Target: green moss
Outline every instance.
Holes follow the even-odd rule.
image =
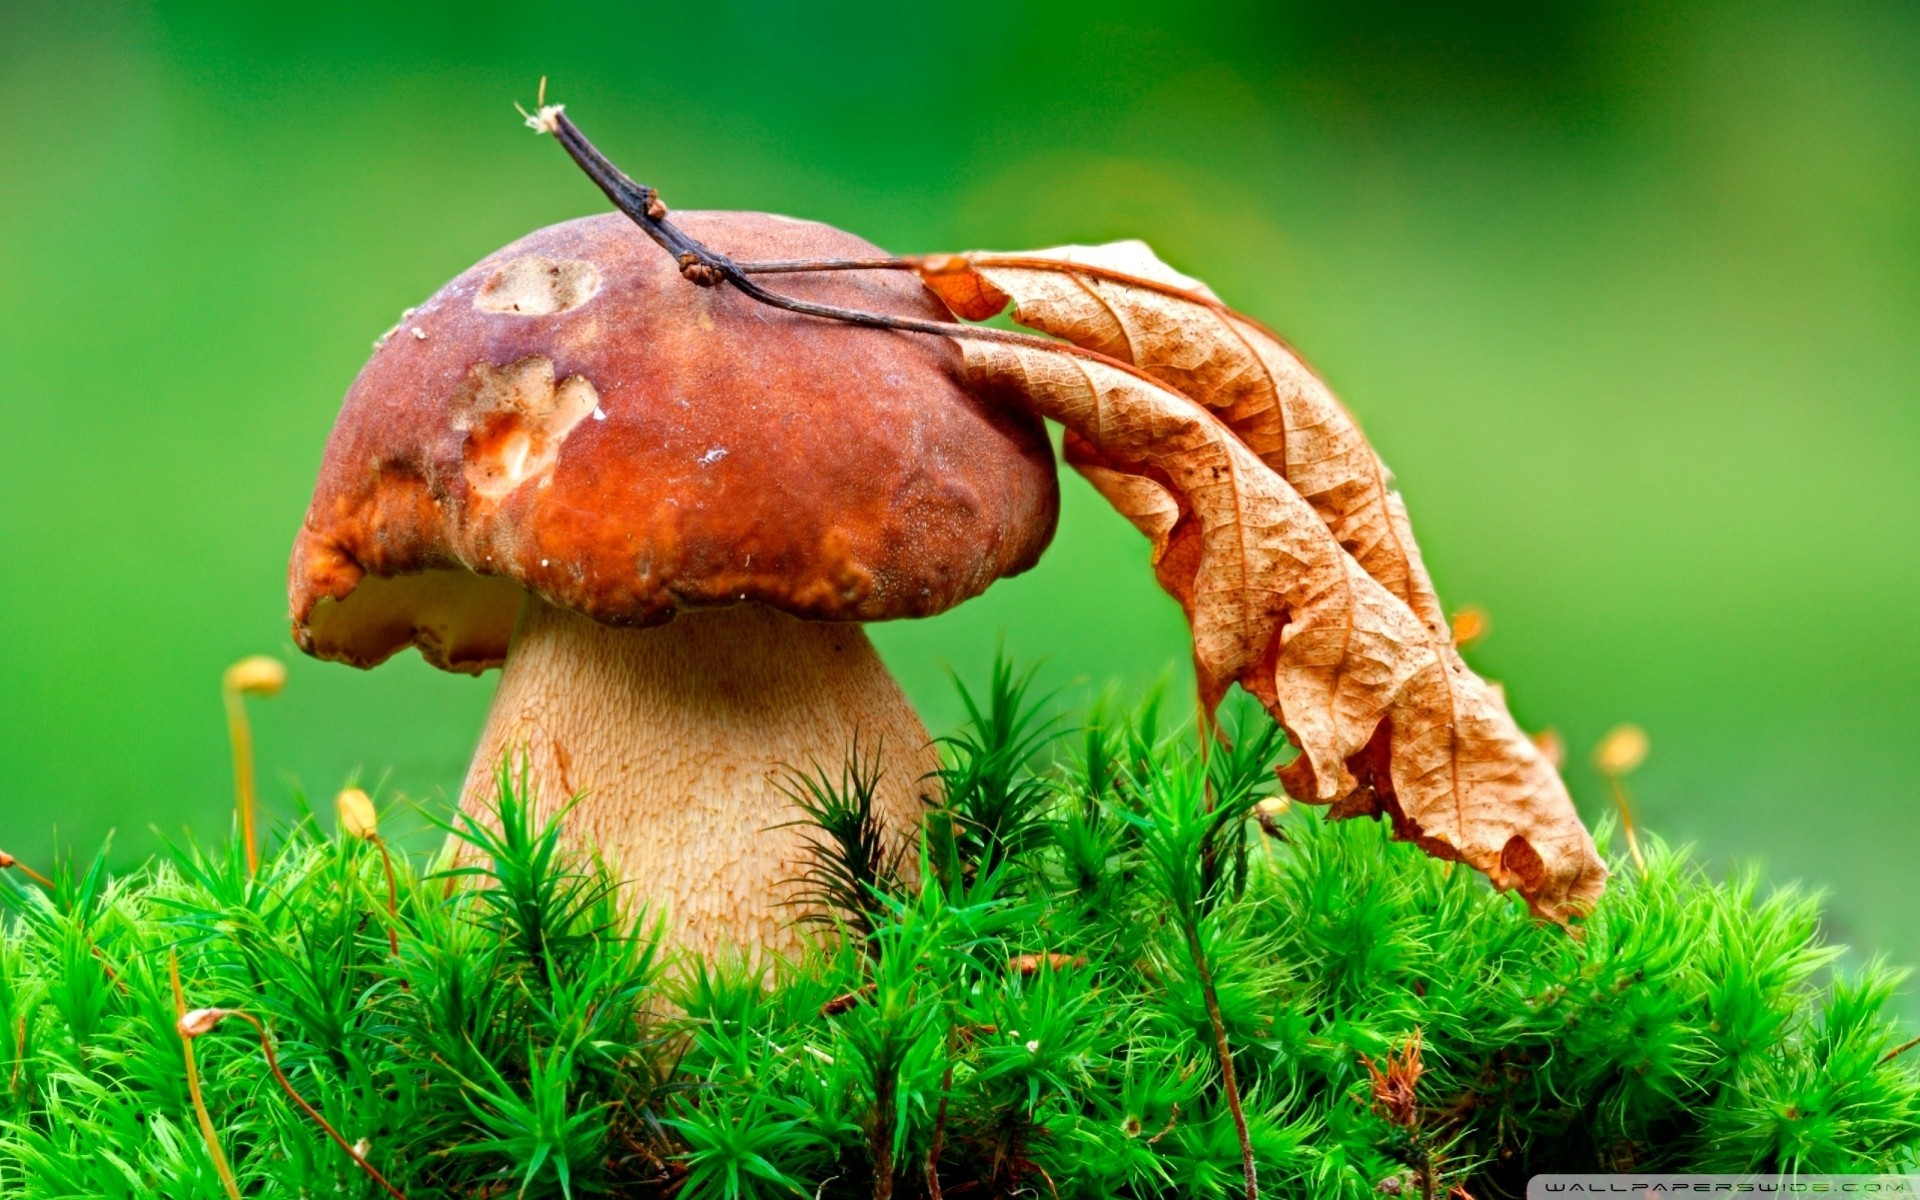
[[[191,1007],[242,1008],[267,1023],[294,1087],[408,1196],[877,1196],[875,1164],[891,1164],[895,1196],[927,1195],[930,1158],[946,1195],[1223,1196],[1241,1191],[1241,1136],[1224,1097],[1224,1040],[1265,1195],[1376,1195],[1382,1185],[1514,1194],[1533,1171],[1560,1168],[1879,1170],[1912,1163],[1920,1140],[1920,1081],[1886,1012],[1897,974],[1879,965],[1840,977],[1813,898],[1742,876],[1716,883],[1681,851],[1651,841],[1644,873],[1624,863],[1579,937],[1537,923],[1475,875],[1387,841],[1380,826],[1288,811],[1269,836],[1249,817],[1285,744],[1257,712],[1242,712],[1232,751],[1198,756],[1187,739],[1162,735],[1154,704],[1124,718],[1098,715],[1070,734],[1031,718],[1023,679],[1001,669],[965,731],[945,743],[947,809],[930,820],[918,873],[880,852],[863,813],[872,756],[793,782],[814,820],[820,861],[795,887],[815,892],[841,916],[801,964],[672,963],[617,910],[611,876],[530,821],[522,790],[503,777],[499,825],[464,824],[468,867],[398,862],[398,918],[390,922],[380,849],[299,821],[251,881],[237,846],[184,847],[128,876],[62,867],[52,889],[0,884],[0,1196],[223,1197],[187,1091],[167,965],[177,955]],[[279,1088],[249,1027],[229,1020],[194,1043],[210,1113],[245,1194],[374,1196],[381,1192]],[[1373,1081],[1418,1030],[1423,1071],[1401,1109]]]

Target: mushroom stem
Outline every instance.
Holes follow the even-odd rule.
[[[529,596],[523,606],[493,705],[463,790],[462,810],[480,816],[494,807],[497,771],[504,755],[525,756],[537,818],[544,819],[578,793],[585,796],[569,815],[569,834],[603,851],[638,903],[665,909],[670,942],[705,956],[724,944],[792,950],[799,942],[791,881],[803,871],[804,831],[778,827],[800,815],[779,786],[788,768],[838,761],[854,746],[883,752],[884,775],[874,802],[878,817],[902,845],[917,836],[927,775],[938,763],[925,729],[858,624],[803,621],[756,603],[682,613],[666,625],[634,629],[608,626]]]

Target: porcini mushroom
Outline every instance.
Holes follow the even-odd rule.
[[[449,283],[386,338],[347,393],[289,569],[295,641],[320,658],[371,668],[410,644],[446,671],[505,669],[460,800],[466,812],[485,811],[504,755],[521,756],[543,812],[582,794],[569,828],[605,852],[643,900],[665,906],[672,940],[703,953],[726,941],[777,948],[793,945],[791,891],[802,841],[782,786],[784,770],[880,748],[886,771],[875,807],[897,845],[916,834],[933,753],[924,727],[862,633],[861,622],[936,614],[1033,565],[1053,534],[1058,501],[1051,451],[1037,418],[964,380],[956,348],[941,339],[859,327],[768,309],[727,288],[690,287],[667,256],[622,216],[608,214],[552,226],[503,249]],[[878,253],[865,241],[826,226],[761,213],[675,213],[690,234],[739,259],[860,258]],[[824,302],[948,320],[944,306],[909,276],[844,273],[796,277],[788,292]]]

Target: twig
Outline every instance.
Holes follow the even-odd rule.
[[[1245,1195],[1248,1200],[1258,1200],[1257,1169],[1249,1131],[1243,1108],[1217,993],[1195,925],[1191,922],[1183,922],[1188,946],[1201,986],[1215,1042],[1215,1050],[1221,1066],[1224,1092],[1241,1148]]]
[[[179,1017],[178,1025],[183,1039],[190,1040],[209,1032],[227,1017],[238,1018],[251,1026],[258,1036],[269,1070],[284,1093],[336,1143],[360,1169],[396,1200],[407,1200],[406,1196],[391,1183],[351,1144],[294,1087],[280,1066],[270,1034],[262,1022],[243,1009],[199,1009]]]
[[[1243,322],[1276,341],[1296,357],[1300,354],[1284,337],[1263,323],[1202,291],[1097,265],[1038,255],[1002,254],[987,252],[969,252],[960,254],[909,255],[867,259],[809,260],[766,260],[736,264],[743,273],[754,274],[830,272],[848,270],[909,270],[922,274],[942,274],[964,269],[996,268],[1047,271],[1110,282],[1187,301],[1209,309],[1223,317]]]
[[[802,273],[865,270],[916,270],[920,261],[917,256],[887,256],[878,258],[858,259],[796,260],[767,260],[740,262],[735,264],[744,274]]]
[[[242,1200],[235,1177],[219,1143],[217,1132],[205,1102],[192,1043],[198,1034],[189,1031],[186,1025],[188,1014],[180,976],[177,952],[169,952],[169,973],[176,1011],[176,1028],[181,1038],[189,1092],[202,1133],[218,1176],[231,1200]]]
[[[1892,1062],[1907,1052],[1920,1046],[1920,1035],[1889,1051],[1880,1059],[1877,1065],[1885,1065]]]
[[[546,105],[526,117],[526,124],[537,132],[551,134],[603,193],[676,261],[683,277],[699,286],[710,287],[726,282],[755,301],[788,311],[862,326],[1021,345],[1096,361],[1153,383],[1149,376],[1121,360],[1048,338],[990,327],[908,317],[817,303],[769,291],[751,277],[756,273],[803,270],[905,269],[914,260],[893,259],[781,262],[743,265],[703,244],[674,225],[656,189],[632,180],[600,152],[567,116],[562,105]]]
[[[1159,1132],[1146,1140],[1147,1145],[1155,1145],[1176,1127],[1180,1114],[1179,1104],[1175,1102],[1170,1105],[1170,1112],[1167,1122]]]

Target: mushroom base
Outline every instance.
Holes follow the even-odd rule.
[[[897,845],[913,844],[938,760],[925,728],[858,625],[803,621],[758,604],[685,612],[663,626],[629,630],[607,626],[529,596],[522,609],[490,714],[463,789],[461,809],[479,815],[494,806],[499,767],[509,754],[525,764],[540,818],[583,796],[566,820],[570,836],[599,848],[627,886],[631,902],[665,914],[668,942],[704,955],[728,944],[792,951],[799,943],[792,881],[803,871],[804,830],[777,827],[800,814],[779,786],[792,767],[825,766],[833,779],[856,741],[863,756],[878,750],[883,773],[875,800],[876,814]]]

